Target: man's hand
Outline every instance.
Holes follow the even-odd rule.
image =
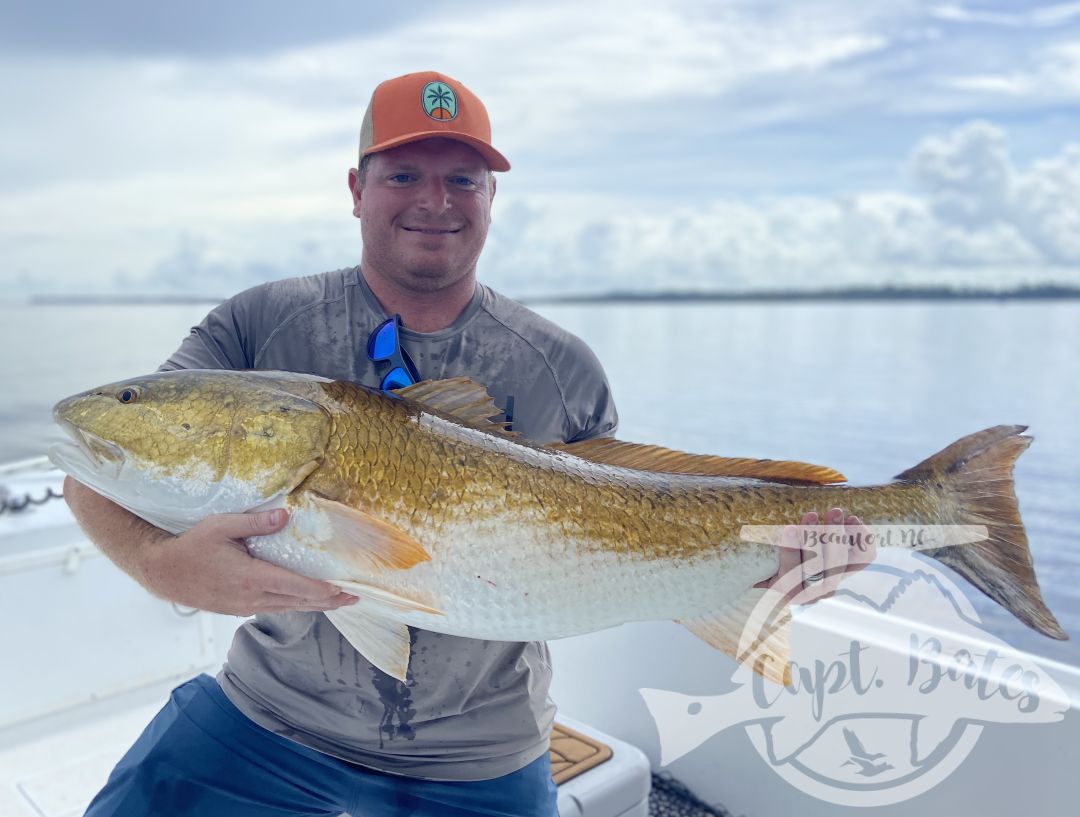
[[[184,605],[214,612],[243,616],[259,613],[332,610],[357,601],[356,597],[341,591],[330,583],[309,578],[248,555],[245,540],[250,537],[271,534],[283,528],[287,522],[287,514],[283,509],[253,513],[221,514],[208,517],[180,536],[168,538],[150,545],[143,554],[142,572],[147,588],[160,596]]]
[[[833,541],[827,536],[825,542],[810,548],[802,544],[799,528],[790,525],[783,533],[779,569],[775,575],[753,586],[761,588],[774,588],[788,596],[792,604],[808,604],[834,595],[844,574],[864,569],[876,556],[876,545],[867,543],[867,529],[855,515],[846,516],[841,508],[832,508],[827,513],[823,525],[844,527],[845,535],[856,545]],[[808,512],[801,520],[801,526],[815,526],[820,523],[817,512]],[[808,576],[816,580],[807,581]]]
[[[178,537],[155,527],[68,476],[64,484],[64,497],[85,534],[116,564],[154,594],[171,601],[209,611],[244,616],[262,612],[325,611],[358,601],[327,582],[311,579],[250,556],[245,545],[246,538],[274,533],[287,524],[287,512],[279,510],[254,513],[222,514],[209,517]]]

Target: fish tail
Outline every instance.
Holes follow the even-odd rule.
[[[897,480],[937,484],[957,504],[961,524],[985,525],[989,536],[982,541],[933,549],[923,552],[954,570],[1029,626],[1050,637],[1063,640],[1069,638],[1044,602],[1035,576],[1031,554],[1019,510],[1012,477],[1013,464],[1033,439],[1022,434],[1027,427],[1001,425],[966,436],[898,476]]]

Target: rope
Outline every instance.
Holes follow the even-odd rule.
[[[9,497],[0,498],[0,515],[7,513],[16,513],[24,510],[30,506],[38,506],[43,505],[51,500],[63,498],[63,493],[53,491],[52,487],[47,487],[45,495],[38,498],[34,498],[28,494],[21,498]]]

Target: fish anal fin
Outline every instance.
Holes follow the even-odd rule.
[[[507,430],[505,422],[491,419],[504,413],[495,404],[486,387],[467,377],[462,376],[440,380],[427,380],[401,389],[393,390],[393,393],[423,407],[443,414],[450,415],[466,426],[510,438],[518,438],[518,433]]]
[[[846,482],[844,475],[828,467],[792,461],[726,457],[693,454],[651,445],[633,443],[607,438],[597,438],[573,443],[550,443],[545,448],[560,451],[594,462],[646,471],[678,474],[751,478],[771,481],[822,484],[832,484]]]
[[[385,673],[404,683],[406,682],[411,648],[410,634],[407,625],[348,606],[324,612],[327,617],[349,643],[372,664]]]
[[[786,686],[791,683],[789,660],[790,609],[779,593],[763,588],[752,588],[718,613],[677,621],[691,632],[714,648],[723,652],[742,665],[749,665],[751,669],[771,681]]]
[[[385,570],[405,570],[431,558],[424,547],[403,530],[360,510],[320,496],[312,495],[310,499],[316,510],[322,513],[331,526],[333,534],[329,540],[319,543],[326,549],[330,551],[343,562],[357,569],[362,573],[376,573]]]

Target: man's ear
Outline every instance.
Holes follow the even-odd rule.
[[[355,217],[360,218],[361,189],[358,184],[359,178],[359,174],[357,169],[351,168],[348,174],[348,185],[353,204],[352,212]]]
[[[489,174],[491,190],[490,198],[493,200],[494,196],[495,196],[497,184],[495,175],[493,174]]]

